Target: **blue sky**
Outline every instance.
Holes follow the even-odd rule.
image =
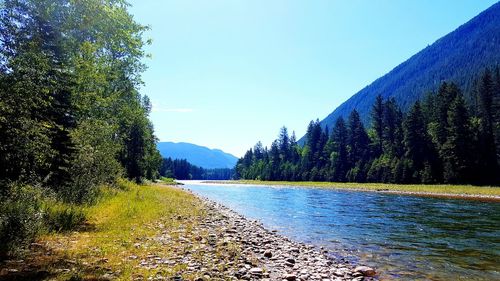
[[[295,131],[298,138],[303,135],[310,120],[325,117],[346,99],[420,50],[467,21],[496,2],[488,0],[422,0],[332,1],[254,0],[250,1],[224,0],[197,1],[193,0],[131,0],[131,12],[137,21],[152,28],[145,36],[153,40],[153,44],[146,49],[153,57],[144,61],[149,67],[142,77],[146,85],[140,91],[151,98],[153,105],[151,116],[157,135],[161,141],[189,142],[226,151],[238,157],[260,140],[267,146],[276,138],[280,127],[287,126],[290,132]]]

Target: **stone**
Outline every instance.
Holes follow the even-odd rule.
[[[250,274],[253,275],[262,275],[263,273],[263,269],[255,267],[253,269],[252,267],[249,271]]]
[[[354,272],[358,272],[364,275],[365,276],[371,277],[376,275],[376,271],[372,268],[367,266],[357,266],[354,270]]]
[[[284,276],[284,280],[285,279],[288,281],[295,281],[297,278],[298,277],[294,274],[287,274]]]
[[[264,257],[269,258],[271,258],[273,256],[271,251],[270,250],[266,250],[264,253]]]

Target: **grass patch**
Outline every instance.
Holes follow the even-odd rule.
[[[61,230],[81,219],[80,214],[88,216],[85,226],[78,231],[57,233],[53,232],[41,237],[35,244],[41,249],[32,249],[31,257],[27,257],[24,263],[28,269],[18,268],[17,271],[42,272],[52,280],[100,280],[104,275],[104,279],[123,280],[146,279],[157,275],[166,276],[175,276],[187,266],[182,264],[169,265],[157,264],[156,257],[176,257],[189,249],[175,244],[177,236],[187,236],[179,231],[186,233],[205,216],[198,199],[184,191],[163,185],[155,185],[139,186],[126,181],[118,182],[118,188],[102,188],[100,197],[96,205],[80,209],[71,208],[61,205],[55,205],[48,208],[51,218],[58,223]],[[0,275],[0,280],[8,280],[9,276]],[[166,237],[171,240],[163,241],[161,237]]]
[[[488,186],[456,185],[435,185],[413,184],[396,184],[374,183],[346,183],[324,182],[302,182],[280,181],[269,181],[247,180],[238,180],[236,181],[223,181],[226,183],[244,184],[267,185],[294,186],[325,188],[356,189],[358,190],[379,191],[409,192],[416,193],[447,194],[456,195],[487,196],[500,196],[500,187]]]
[[[176,179],[171,178],[163,177],[162,178],[161,176],[160,180],[162,184],[171,185],[182,185],[174,180]]]
[[[87,207],[80,205],[68,204],[58,201],[52,200],[48,200],[44,202],[42,209],[43,209],[44,222],[49,231],[63,232],[72,230],[83,224],[86,220],[87,214]]]

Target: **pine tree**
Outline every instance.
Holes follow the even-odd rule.
[[[460,92],[459,88],[453,83],[449,83],[443,82],[440,87],[437,95],[435,99],[435,111],[434,120],[432,120],[433,124],[431,128],[433,140],[437,145],[440,150],[445,142],[446,142],[448,122],[448,111],[450,106]]]
[[[384,154],[388,154],[392,157],[401,157],[403,152],[403,128],[402,130],[403,115],[401,111],[397,105],[395,99],[391,98],[384,104],[383,119],[383,123],[382,140],[383,150]]]
[[[493,102],[495,86],[492,76],[489,70],[487,69],[480,78],[477,89],[478,110],[480,121],[477,149],[476,173],[473,173],[477,176],[478,182],[483,183],[492,182],[496,176],[497,168],[496,149],[494,131],[494,122]]]
[[[368,161],[369,151],[369,138],[363,125],[360,118],[359,113],[354,109],[349,116],[348,127],[348,158],[351,169],[348,173],[348,177],[349,181],[360,182],[365,181],[366,172],[365,167]]]
[[[494,122],[493,120],[493,126],[496,148],[497,168],[500,168],[500,68],[497,66],[495,70],[494,80],[493,103],[492,108]],[[497,174],[500,174],[500,171],[497,171]]]
[[[373,135],[373,145],[372,147],[373,155],[376,159],[378,157],[382,154],[383,148],[383,144],[384,122],[384,108],[385,106],[381,95],[378,95],[372,108],[371,115]]]
[[[280,130],[279,136],[278,139],[278,149],[279,147],[281,161],[284,162],[288,161],[288,160],[290,156],[290,140],[287,129],[284,125]]]
[[[332,180],[338,182],[342,182],[346,181],[346,174],[349,169],[348,160],[348,154],[347,150],[348,134],[346,126],[344,121],[341,116],[336,122],[331,137],[333,145],[332,150],[332,155],[331,153],[330,158],[332,173]]]
[[[424,167],[426,160],[426,156],[429,152],[429,142],[425,123],[420,104],[417,101],[411,109],[403,123],[405,152],[405,157],[409,162],[410,169],[412,172],[410,176],[407,180],[418,183],[421,182],[421,178],[420,174]]]
[[[472,138],[469,129],[469,118],[465,102],[462,96],[458,95],[452,103],[448,112],[448,132],[446,141],[443,147],[444,173],[444,180],[449,183],[465,183],[470,182],[472,164],[470,154]]]

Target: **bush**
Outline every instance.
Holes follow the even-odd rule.
[[[0,198],[0,259],[13,255],[17,255],[43,230],[42,193],[41,188],[34,187],[26,185],[10,184],[1,188],[8,191]]]
[[[103,122],[95,120],[88,120],[81,123],[79,127],[72,132],[72,138],[76,145],[77,151],[74,156],[70,169],[71,181],[65,185],[58,188],[58,195],[66,202],[82,204],[83,203],[94,203],[99,194],[99,186],[106,184],[112,184],[122,175],[123,170],[119,163],[116,159],[118,151],[115,140],[113,140],[113,127]]]

